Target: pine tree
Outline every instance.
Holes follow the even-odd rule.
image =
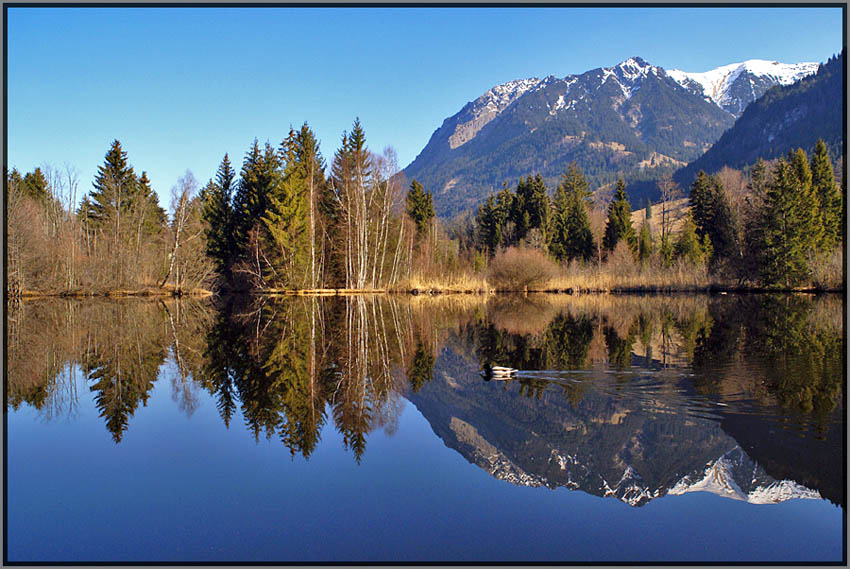
[[[308,214],[310,250],[310,288],[317,288],[321,279],[320,273],[325,261],[325,241],[322,235],[324,226],[320,211],[320,203],[327,190],[327,185],[325,177],[325,164],[319,148],[319,143],[309,125],[305,122],[296,135],[296,158],[300,174],[306,187],[308,203]]]
[[[424,234],[431,221],[435,216],[432,194],[425,191],[422,185],[414,179],[407,194],[406,207],[406,211],[416,226],[417,237],[421,238]]]
[[[708,238],[712,244],[713,256],[719,259],[726,259],[738,256],[738,250],[736,221],[722,184],[717,176],[707,176],[704,171],[700,171],[691,188],[690,199],[691,209],[697,233],[701,240]]]
[[[651,258],[653,248],[651,236],[649,229],[649,225],[647,220],[644,220],[641,226],[638,241],[638,258],[642,266]]]
[[[274,148],[267,142],[261,151],[256,139],[243,161],[240,181],[233,202],[233,223],[236,247],[238,252],[252,263],[255,271],[259,271],[261,262],[258,258],[264,235],[261,218],[269,207],[269,196],[274,194],[278,189],[280,174],[280,159]]]
[[[550,203],[542,176],[538,173],[534,178],[530,177],[524,181],[521,177],[517,186],[512,217],[516,226],[516,237],[517,241],[524,239],[532,229],[539,229],[545,241],[548,235],[551,211]]]
[[[503,240],[503,234],[502,234],[504,221],[501,216],[495,196],[492,193],[479,208],[477,213],[476,222],[476,239],[480,248],[486,250],[491,258],[502,244]]]
[[[712,185],[708,175],[702,170],[700,170],[690,189],[689,202],[694,223],[695,223],[697,233],[701,237],[707,233],[709,228],[713,222],[713,205]]]
[[[339,243],[335,252],[338,259],[335,264],[343,271],[339,278],[350,288],[365,288],[370,269],[374,264],[376,251],[370,249],[370,220],[372,209],[378,205],[370,199],[375,183],[371,154],[366,145],[365,133],[358,119],[355,119],[350,136],[343,132],[342,145],[335,155],[331,170],[331,180],[336,201],[336,214],[338,239]]]
[[[32,173],[27,173],[23,179],[23,186],[24,194],[30,197],[40,204],[47,205],[49,198],[49,184],[47,179],[40,167],[36,167]]]
[[[622,178],[618,178],[614,199],[609,206],[608,213],[608,217],[603,240],[603,247],[609,251],[613,251],[617,244],[621,239],[625,239],[632,250],[636,248],[636,237],[631,222],[631,209],[625,193],[625,184]]]
[[[791,155],[789,160],[797,179],[799,204],[799,220],[803,228],[803,246],[810,251],[815,251],[822,243],[824,232],[820,212],[820,204],[816,189],[813,186],[813,179],[807,156],[804,150],[800,148]]]
[[[659,252],[661,259],[662,266],[668,267],[672,266],[675,252],[673,243],[669,234],[664,234],[662,237]]]
[[[269,265],[267,269],[267,279],[290,288],[304,288],[310,281],[309,253],[310,249],[309,218],[309,191],[304,170],[301,166],[300,148],[295,130],[291,132],[280,148],[284,167],[282,178],[280,182],[269,195],[267,208],[262,219],[270,235],[273,246],[267,255]]]
[[[764,207],[761,215],[762,223],[762,242],[760,265],[762,281],[766,284],[783,284],[788,287],[797,285],[808,276],[808,265],[807,256],[811,249],[811,230],[812,220],[815,216],[801,185],[800,176],[795,166],[781,159],[777,165],[774,177],[767,183]]]
[[[202,209],[202,216],[207,224],[205,231],[206,243],[206,254],[213,259],[216,271],[225,281],[229,281],[231,277],[230,266],[236,251],[234,235],[232,207],[235,173],[229,159],[229,154],[225,154],[216,174],[215,180],[210,180],[206,187],[201,191]]]
[[[843,239],[843,200],[840,186],[836,183],[832,164],[828,150],[823,140],[819,139],[816,144],[814,153],[811,159],[812,187],[819,200],[820,217],[823,233],[820,246],[828,250],[839,245]]]
[[[104,229],[113,226],[116,238],[120,238],[122,229],[120,215],[125,214],[130,210],[137,180],[132,167],[128,164],[127,153],[122,148],[119,140],[114,140],[105,156],[104,164],[98,167],[98,172],[93,183],[93,189],[88,196],[92,208],[87,213],[86,218],[93,229]]]
[[[126,256],[127,248],[134,238],[138,236],[138,228],[132,218],[132,213],[139,210],[136,206],[136,201],[140,194],[138,187],[139,181],[128,162],[126,153],[118,140],[114,140],[105,156],[104,164],[98,167],[98,172],[93,183],[93,188],[88,197],[81,206],[82,217],[85,221],[87,229],[93,233],[100,235],[99,241],[108,248],[105,252],[113,261],[109,271],[113,280],[119,284],[124,284],[127,278],[126,269],[128,262]]]
[[[565,259],[569,260],[580,259],[586,261],[593,258],[595,247],[587,210],[587,200],[590,195],[587,182],[578,166],[573,162],[568,167],[555,193],[553,208],[550,251],[555,258],[560,261]]]
[[[143,237],[150,237],[160,234],[167,221],[167,216],[165,210],[160,206],[158,196],[151,186],[151,183],[145,171],[143,171],[136,186],[136,192],[132,199],[139,226],[141,228],[140,233]]]
[[[693,264],[698,264],[708,259],[711,255],[711,247],[710,242],[707,236],[701,240],[697,232],[697,228],[691,212],[686,217],[684,222],[680,230],[673,248],[674,255]]]

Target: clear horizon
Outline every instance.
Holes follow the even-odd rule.
[[[329,165],[343,133],[359,116],[372,151],[394,146],[402,169],[414,159],[443,121],[495,85],[519,78],[575,75],[599,67],[610,67],[635,55],[663,68],[699,72],[752,58],[790,63],[821,62],[840,52],[844,44],[841,8],[607,8],[535,8],[237,8],[8,8],[7,65],[8,166],[24,173],[42,164],[71,165],[79,172],[78,198],[90,191],[92,179],[112,140],[120,139],[136,172],[147,171],[164,207],[170,206],[170,188],[188,168],[202,185],[211,177],[226,152],[237,166],[254,139],[277,146],[291,128],[308,122],[321,142],[321,150]]]

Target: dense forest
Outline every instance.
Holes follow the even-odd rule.
[[[515,187],[492,193],[477,210],[445,222],[435,217],[433,194],[416,180],[404,181],[390,147],[379,154],[369,151],[363,126],[356,120],[327,167],[314,134],[306,123],[276,146],[254,140],[238,172],[226,153],[215,175],[202,187],[189,170],[172,188],[169,214],[163,209],[145,171],[137,174],[119,140],[111,144],[88,193],[77,203],[78,180],[73,169],[38,168],[24,175],[14,169],[7,174],[8,217],[7,284],[12,295],[32,292],[83,293],[230,291],[389,290],[545,290],[571,288],[605,291],[622,286],[645,288],[703,288],[709,285],[838,288],[844,285],[840,252],[844,233],[843,192],[826,145],[819,140],[810,159],[801,148],[771,162],[759,161],[747,175],[728,168],[711,177],[700,171],[690,186],[688,204],[682,208],[682,192],[669,176],[658,183],[662,200],[634,216],[621,177],[612,196],[593,191],[577,164],[570,164],[552,193],[539,173],[520,179]]]

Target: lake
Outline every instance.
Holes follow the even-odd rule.
[[[844,298],[800,295],[504,295],[233,298],[210,300],[44,300],[10,304],[7,309],[6,499],[6,562],[533,562],[844,562],[846,499]],[[508,375],[481,373],[488,365],[512,368]]]

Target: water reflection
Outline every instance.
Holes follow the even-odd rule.
[[[254,438],[277,438],[290,453],[309,458],[320,443],[323,428],[332,423],[358,463],[366,451],[368,434],[379,428],[393,434],[405,398],[415,405],[446,444],[493,475],[518,484],[573,488],[640,506],[657,497],[701,490],[754,502],[823,497],[843,506],[843,307],[840,298],[800,296],[532,297],[353,297],[229,298],[218,301],[41,301],[10,305],[8,313],[8,407],[33,406],[45,420],[72,416],[87,387],[109,433],[118,444],[157,381],[170,381],[173,401],[189,416],[209,394],[226,426],[239,416]],[[507,381],[488,380],[479,373],[485,364],[512,367],[519,371]]]

